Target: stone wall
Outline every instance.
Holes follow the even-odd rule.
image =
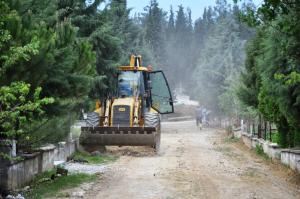
[[[286,150],[282,150],[281,155],[281,162],[287,166],[289,166],[291,169],[296,170],[299,172],[300,172],[300,150],[294,150],[284,149]]]
[[[53,145],[49,145],[44,147],[39,148],[39,149],[36,153],[27,155],[23,155],[24,160],[17,162],[7,162],[1,161],[0,166],[0,191],[7,190],[14,190],[20,188],[28,183],[33,180],[36,175],[41,173],[47,170],[54,168],[55,161],[65,162],[69,156],[70,156],[75,152],[78,147],[78,139],[73,141],[64,142],[58,144],[58,146]]]
[[[270,158],[279,160],[283,164],[288,166],[293,170],[298,171],[300,174],[300,150],[283,149],[279,147],[276,143],[272,143],[268,141],[261,139],[256,138],[249,134],[240,132],[240,133],[234,133],[235,137],[239,138],[241,133],[241,138],[241,139],[246,146],[251,149],[255,149],[258,145],[262,147],[265,154]]]
[[[6,188],[9,190],[14,190],[14,189],[22,187],[27,182],[28,182],[32,181],[35,175],[39,173],[39,169],[40,159],[41,154],[40,153],[37,153],[26,156],[24,161],[23,161],[9,165],[7,169],[7,176],[8,176],[6,184]]]

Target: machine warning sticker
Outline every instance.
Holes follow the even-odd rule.
[[[126,110],[126,108],[119,108],[118,110],[121,112],[125,112]]]

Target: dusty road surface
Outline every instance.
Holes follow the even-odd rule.
[[[111,165],[109,170],[104,173],[101,178],[85,196],[85,198],[108,199],[178,199],[200,198],[207,199],[246,198],[244,199],[264,198],[293,199],[300,198],[300,190],[298,185],[289,181],[299,177],[287,174],[287,169],[277,169],[272,165],[241,146],[237,143],[228,142],[224,141],[223,132],[212,129],[200,130],[195,127],[194,121],[188,122],[176,122],[164,123],[161,144],[161,149],[158,155],[154,154],[151,149],[144,147],[113,147],[108,149],[113,153],[121,155],[120,159]]]

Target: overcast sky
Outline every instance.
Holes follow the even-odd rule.
[[[194,21],[200,17],[201,17],[204,9],[206,7],[215,5],[215,0],[158,0],[159,6],[162,8],[167,11],[170,9],[170,5],[172,5],[174,10],[178,10],[178,5],[182,4],[185,8],[189,7],[192,11],[192,17]],[[127,0],[128,4],[128,7],[133,9],[131,13],[132,15],[137,12],[143,12],[144,7],[145,7],[149,4],[150,0]],[[257,5],[258,5],[264,0],[253,0],[253,2]],[[227,2],[233,4],[233,0],[227,0]]]

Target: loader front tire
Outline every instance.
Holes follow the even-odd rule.
[[[149,112],[145,114],[145,127],[155,127],[156,129],[155,139],[155,143],[154,143],[153,147],[156,151],[157,152],[159,151],[161,138],[161,126],[160,117],[158,113],[153,113]]]
[[[158,152],[160,148],[161,138],[161,125],[159,121],[159,126],[157,128],[156,137],[154,149],[157,151],[155,152]]]
[[[98,113],[94,112],[90,112],[87,114],[86,125],[89,126],[98,126],[99,124],[100,118]]]

